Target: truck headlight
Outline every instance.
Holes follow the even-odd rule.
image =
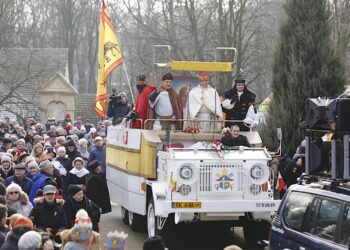
[[[268,167],[261,164],[256,164],[252,166],[250,170],[250,181],[255,184],[262,184],[268,180],[269,175],[269,171]]]
[[[191,168],[188,166],[184,166],[180,168],[180,177],[186,180],[190,179],[193,175],[193,171],[192,168]]]
[[[179,192],[183,195],[185,196],[188,195],[191,191],[191,186],[183,184],[184,185],[179,186],[178,191]]]
[[[184,163],[178,168],[177,175],[177,179],[179,184],[182,184],[191,185],[195,183],[197,181],[199,173],[199,168],[195,165],[191,163]]]

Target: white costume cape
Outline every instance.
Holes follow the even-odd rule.
[[[190,90],[186,107],[184,111],[184,119],[188,119],[192,120],[196,118],[200,120],[215,120],[215,113],[219,120],[223,118],[221,105],[219,96],[216,90],[208,85],[207,89],[200,86],[198,86]],[[211,132],[210,131],[218,129],[217,122],[200,122],[199,126],[202,132],[207,132]],[[187,122],[185,122],[184,128],[192,126]]]

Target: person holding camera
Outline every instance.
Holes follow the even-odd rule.
[[[117,95],[116,94],[115,90],[113,90],[113,94],[109,97],[110,101],[109,100],[107,111],[107,115],[108,117],[112,117],[112,124],[115,125],[121,122],[121,121],[130,111],[130,107],[128,103],[127,102],[126,93],[122,92]]]

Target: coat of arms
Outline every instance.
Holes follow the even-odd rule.
[[[234,174],[233,173],[229,173],[227,169],[225,168],[220,171],[222,172],[217,172],[216,175],[217,178],[215,180],[215,187],[217,191],[224,191],[233,190],[234,186],[233,181],[234,183],[234,177],[233,179]]]

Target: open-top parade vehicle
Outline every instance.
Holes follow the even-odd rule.
[[[272,215],[278,208],[280,201],[273,198],[273,182],[270,173],[269,162],[271,158],[266,148],[261,147],[262,143],[257,131],[240,132],[248,138],[251,147],[239,147],[222,149],[218,143],[222,136],[220,132],[206,133],[200,131],[196,133],[189,133],[185,131],[160,131],[128,128],[128,126],[112,126],[108,128],[107,147],[107,177],[112,200],[121,206],[123,222],[130,225],[132,230],[141,230],[147,226],[149,236],[169,232],[165,230],[170,224],[197,221],[231,221],[233,225],[243,226],[246,242],[254,244],[259,240],[268,239]],[[196,64],[197,70],[201,70],[200,64]]]

